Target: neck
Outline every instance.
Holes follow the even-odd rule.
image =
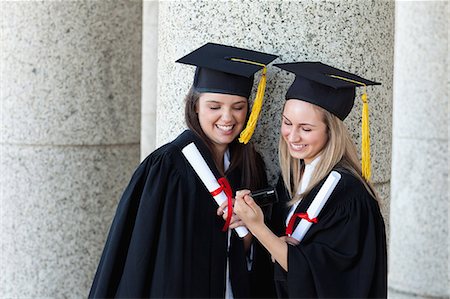
[[[214,151],[213,155],[214,161],[216,164],[216,165],[221,173],[224,173],[224,156],[226,151],[228,147],[224,146],[214,146]]]

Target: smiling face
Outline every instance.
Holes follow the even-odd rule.
[[[246,119],[248,107],[247,99],[241,96],[213,93],[202,93],[197,103],[196,110],[201,128],[207,137],[208,137],[219,152],[224,152],[228,146],[240,133],[243,129]]]
[[[281,134],[289,149],[291,156],[298,159],[303,159],[306,164],[311,163],[320,153],[328,141],[326,125],[323,120],[323,116],[320,110],[315,107],[314,105],[307,102],[295,99],[289,99],[285,104],[282,116]]]

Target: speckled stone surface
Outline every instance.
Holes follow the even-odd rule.
[[[388,289],[388,299],[437,299],[437,297],[427,296],[421,296],[416,294],[400,292],[396,290],[392,289]],[[441,299],[446,299],[445,297]]]
[[[142,99],[141,122],[141,159],[143,159],[155,149],[156,135],[157,84],[158,44],[158,1],[144,1],[143,4],[142,48]]]
[[[142,3],[138,1],[9,1],[0,1],[1,23],[0,51],[1,57],[1,122],[0,126],[1,144],[0,185],[1,189],[0,274],[0,298],[82,298],[87,296],[117,203],[139,161],[141,70],[141,33]]]
[[[104,147],[99,146],[81,147],[63,146],[59,147],[13,146],[3,146],[0,182],[2,187],[1,212],[2,229],[0,234],[2,275],[0,275],[0,298],[82,298],[87,296],[118,201],[129,180],[134,169],[139,164],[139,145],[127,146]]]
[[[0,43],[2,59],[1,77],[3,123],[1,128],[3,136],[9,143],[46,144],[103,144],[136,142],[140,137],[141,29],[141,3],[134,1],[111,1],[35,1],[27,2],[21,1],[1,2],[2,10],[2,34]]]
[[[157,144],[159,145],[171,140],[184,129],[183,99],[192,83],[194,67],[173,63],[179,58],[207,42],[216,42],[281,55],[275,62],[310,61],[320,61],[383,83],[378,87],[369,87],[373,180],[381,184],[390,182],[391,150],[393,58],[394,28],[394,1],[366,1],[354,0],[350,1],[166,1],[160,2],[159,23],[159,43],[157,133]],[[294,77],[274,67],[269,67],[265,101],[262,114],[253,138],[265,159],[272,183],[278,170],[277,153],[281,112],[285,93]],[[355,108],[345,122],[359,148],[361,104],[357,99]],[[389,198],[389,193],[380,195],[385,198]]]
[[[412,139],[395,139],[394,158],[391,210],[391,221],[390,272],[389,280],[391,287],[398,290],[419,295],[441,297],[448,296],[448,289],[449,283],[447,274],[448,268],[448,206],[448,145],[446,141],[426,140],[427,147],[417,147],[418,140]]]
[[[449,262],[449,202],[448,185],[449,181],[448,126],[448,85],[442,84],[448,76],[448,2],[434,1],[404,2],[397,3],[396,20],[396,44],[394,122],[391,216],[390,273],[389,279],[390,287],[401,292],[422,297],[432,296],[446,298],[450,297]]]

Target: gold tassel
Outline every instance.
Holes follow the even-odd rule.
[[[358,84],[364,87],[363,93],[361,97],[363,103],[362,114],[362,125],[361,152],[362,166],[361,164],[362,171],[362,175],[366,181],[369,181],[371,176],[371,168],[370,145],[370,138],[369,119],[368,104],[368,100],[366,86],[364,83],[343,77],[335,75],[330,75],[328,76],[357,84]]]
[[[266,84],[266,74],[267,70],[266,65],[256,62],[243,59],[232,58],[230,59],[234,61],[256,65],[263,67],[262,75],[259,82],[258,86],[257,91],[250,116],[245,128],[241,133],[239,138],[239,142],[242,143],[247,144],[251,138],[255,130],[256,126],[262,107],[265,90]]]
[[[364,86],[364,92],[361,97],[363,102],[362,115],[362,145],[361,149],[362,165],[362,176],[369,182],[371,175],[371,167],[370,144],[370,134],[369,119],[368,104],[367,97],[366,86]]]
[[[257,91],[250,116],[245,129],[241,133],[239,138],[239,142],[247,144],[251,138],[255,130],[256,126],[262,107],[265,90],[266,84],[266,73],[267,69],[264,66],[260,81],[258,86]]]

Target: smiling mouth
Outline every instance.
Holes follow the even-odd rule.
[[[234,127],[234,125],[222,125],[216,124],[216,127],[220,130],[226,132],[230,132]]]
[[[308,145],[302,144],[298,145],[294,144],[291,143],[290,145],[293,150],[298,151],[305,149]]]

